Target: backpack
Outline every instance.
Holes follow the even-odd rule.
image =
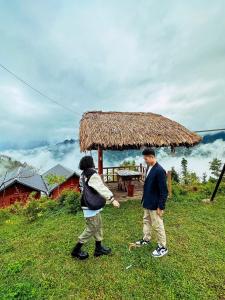
[[[104,207],[106,203],[106,199],[102,196],[93,188],[88,185],[89,178],[86,182],[83,173],[82,176],[82,182],[83,188],[82,197],[85,204],[90,210],[96,210],[100,209]]]

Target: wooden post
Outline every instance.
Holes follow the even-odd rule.
[[[212,195],[210,199],[210,201],[213,201],[215,197],[218,190],[220,184],[222,180],[223,176],[225,173],[225,163],[224,165],[220,175],[215,187],[215,188]]]
[[[141,162],[140,164],[140,168],[141,176],[141,180],[144,180],[144,168]]]
[[[173,197],[172,196],[172,176],[171,171],[168,171],[167,174],[168,189],[169,198]]]
[[[98,148],[98,171],[99,175],[103,175],[103,151],[101,147],[99,145]]]

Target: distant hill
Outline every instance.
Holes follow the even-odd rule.
[[[140,156],[140,150],[126,150],[122,151],[105,151],[105,157],[109,162],[120,161],[121,161],[127,158],[133,158],[133,159],[138,156]],[[213,143],[217,140],[221,140],[225,141],[225,132],[218,132],[220,133],[212,134],[208,134],[203,136],[203,139],[201,143],[196,147],[199,147],[204,144],[204,145]],[[192,148],[179,147],[175,149],[176,151],[176,156],[186,156],[191,155],[191,154],[193,150]],[[170,151],[171,152],[169,148],[165,148],[164,151],[165,154],[170,155]],[[207,153],[202,153],[202,156],[207,156]]]
[[[25,162],[34,167],[45,171],[50,168],[59,163],[60,163],[77,171],[79,160],[84,154],[80,152],[79,141],[78,139],[68,139],[54,144],[47,144],[43,146],[35,147],[27,149],[13,149],[1,150],[0,159],[0,176],[6,170],[10,170],[16,167],[25,165]],[[178,159],[185,156],[192,160],[197,157],[205,160],[207,167],[209,161],[216,157],[224,160],[225,154],[225,132],[203,135],[203,140],[198,146],[189,148],[180,147],[176,149],[175,157]],[[125,150],[123,151],[104,151],[104,166],[116,166],[126,159],[133,159],[138,162],[141,158],[141,150]],[[171,150],[168,148],[157,149],[157,155],[160,161],[169,161],[171,157]],[[88,152],[86,154],[91,154],[97,162],[97,155],[96,151]],[[199,164],[201,161],[195,163],[197,169],[200,169]],[[175,161],[175,158],[170,160]]]
[[[216,140],[220,139],[224,141],[225,141],[225,132],[219,132],[215,134],[208,134],[203,136],[203,140],[202,142],[203,144],[212,143]]]
[[[24,163],[19,162],[21,161],[14,160],[10,157],[5,155],[0,155],[0,175],[1,177],[4,173],[4,172],[12,170],[18,167],[25,166],[28,164]]]
[[[60,146],[63,145],[68,145],[72,144],[72,145],[76,143],[80,143],[79,142],[78,138],[77,140],[75,139],[70,138],[72,139],[67,139],[62,142],[57,143],[56,145]]]

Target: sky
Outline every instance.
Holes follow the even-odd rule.
[[[33,91],[0,68],[0,148],[15,147],[21,148],[34,144],[51,143],[61,141],[68,138],[78,138],[79,122],[83,112],[91,110],[134,111],[154,112],[165,115],[193,130],[224,127],[225,105],[225,1],[193,0],[188,1],[158,0],[121,1],[115,0],[100,1],[76,0],[54,1],[16,0],[12,1],[0,0],[0,63],[44,93],[68,108],[68,111],[56,105]]]

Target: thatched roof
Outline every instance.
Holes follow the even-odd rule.
[[[127,149],[139,149],[143,146],[160,147],[172,146],[170,147],[184,146],[189,147],[201,142],[201,137],[187,129],[178,123],[160,115],[151,113],[133,112],[110,112],[94,111],[85,113],[82,118],[80,124],[80,147],[81,151],[92,150],[97,150],[99,145],[104,149],[116,149],[120,150]]]

